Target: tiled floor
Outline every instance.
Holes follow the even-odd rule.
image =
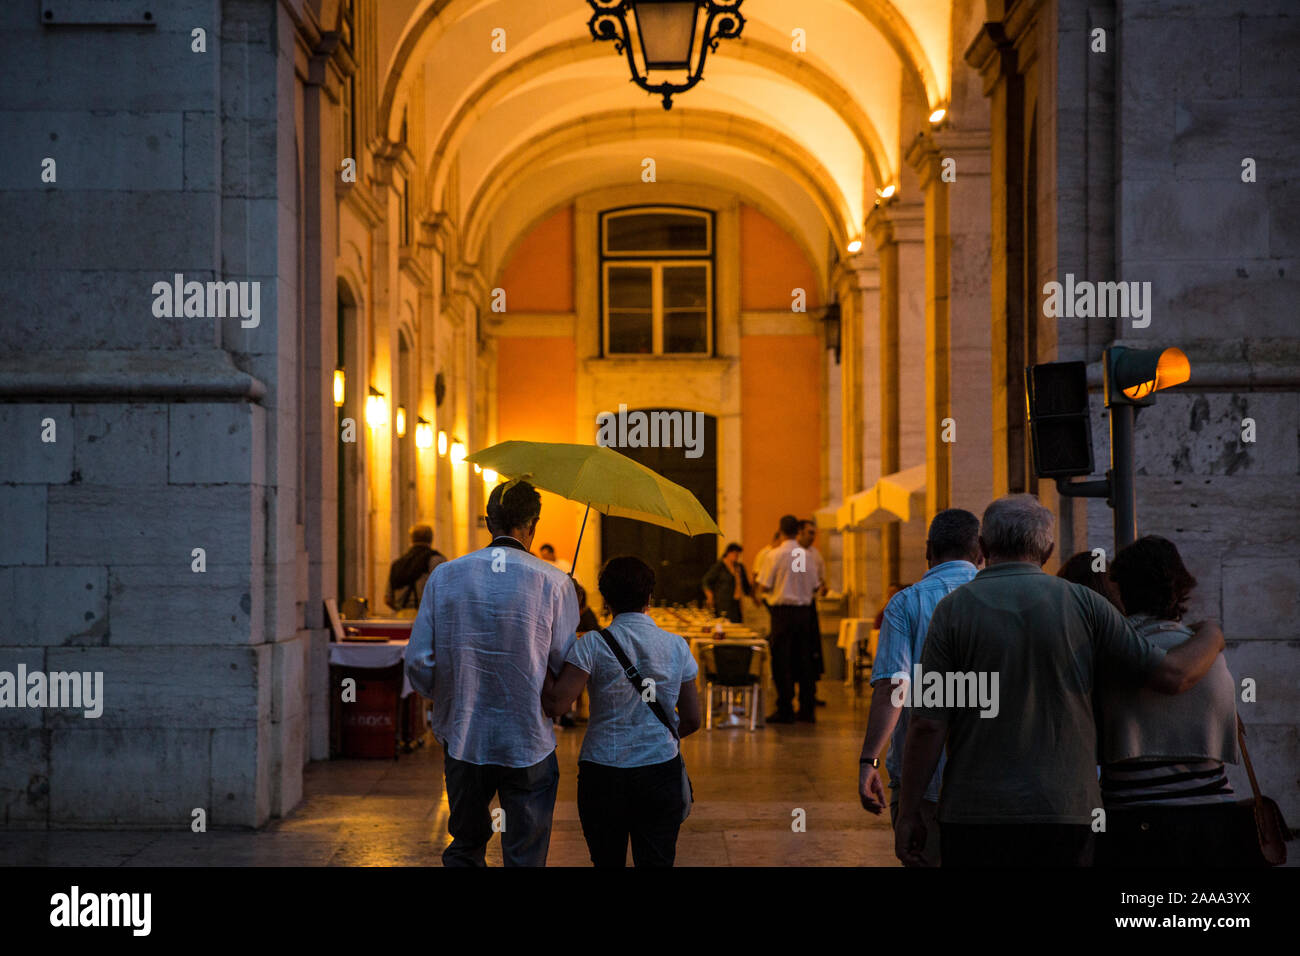
[[[857,764],[867,705],[834,682],[823,682],[819,692],[831,705],[821,709],[815,725],[772,726],[752,733],[742,728],[699,732],[686,740],[683,747],[698,801],[679,838],[677,865],[704,866],[853,865],[896,866],[887,814],[875,818],[862,810],[856,794]],[[162,866],[171,865],[340,865],[369,866],[438,865],[447,837],[440,748],[435,744],[395,761],[336,761],[312,764],[305,773],[305,799],[291,815],[256,832],[74,831],[0,833],[0,865]],[[562,773],[549,858],[550,865],[590,865],[576,810],[576,760],[583,732],[581,727],[558,732],[558,754]],[[805,810],[806,831],[792,830],[795,809]],[[499,841],[493,840],[487,855],[490,865],[500,865]]]

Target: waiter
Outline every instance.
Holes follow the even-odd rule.
[[[772,625],[770,637],[772,669],[778,695],[776,712],[767,718],[767,723],[815,722],[815,698],[816,666],[811,653],[814,621],[813,603],[823,581],[821,558],[815,549],[801,547],[797,539],[800,529],[800,520],[791,514],[780,518],[781,543],[769,553],[755,583],[759,599],[765,599],[770,608]],[[795,683],[799,685],[799,712],[793,712]]]

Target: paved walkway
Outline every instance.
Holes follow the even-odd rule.
[[[677,865],[702,866],[853,865],[896,866],[887,814],[876,819],[862,810],[856,795],[857,762],[867,705],[834,682],[822,682],[819,694],[831,704],[819,710],[819,724],[769,727],[752,733],[742,728],[699,732],[685,741],[684,750],[698,801],[679,838]],[[171,865],[342,865],[369,866],[440,865],[440,853],[448,842],[441,748],[434,744],[396,761],[344,760],[314,763],[305,771],[305,798],[290,816],[258,831],[38,831],[11,831],[0,834],[0,865],[164,866]],[[562,772],[549,859],[550,865],[589,866],[576,808],[576,759],[584,730],[579,727],[558,732],[558,753]],[[792,832],[793,810],[806,811],[806,832]],[[499,840],[491,841],[488,864],[500,865]]]

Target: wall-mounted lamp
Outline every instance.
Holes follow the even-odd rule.
[[[423,417],[418,417],[417,422],[415,435],[417,448],[426,449],[433,447],[434,440],[432,424]]]
[[[399,438],[405,437],[406,433],[406,410],[404,406],[399,405],[397,409],[395,424],[396,433]]]
[[[877,189],[876,192],[877,197],[886,201],[894,197],[898,188],[894,184],[890,184],[881,189]]]
[[[933,125],[938,125],[943,121],[947,112],[945,107],[937,107],[929,116],[929,122]]]
[[[856,238],[847,243],[847,251],[851,254],[857,254],[862,248],[863,243],[861,239]]]
[[[840,304],[836,301],[826,306],[822,317],[825,348],[834,351],[836,363],[839,364],[841,353],[841,322],[842,316]]]
[[[450,457],[453,464],[460,464],[467,458],[467,450],[465,444],[458,439],[453,439],[450,450]]]
[[[499,479],[499,475],[494,469],[484,469],[482,475],[485,485],[491,487],[495,486]]]
[[[333,373],[333,402],[335,407],[343,407],[345,400],[345,373],[344,369],[340,367],[335,369]]]
[[[366,423],[373,428],[379,428],[388,424],[388,405],[384,393],[371,386],[369,390],[366,406]]]
[[[475,474],[482,474],[482,468],[479,464],[475,463],[473,467]]]
[[[446,457],[448,450],[448,437],[445,431],[439,429],[437,436],[437,448],[439,456]]]

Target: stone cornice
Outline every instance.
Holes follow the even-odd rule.
[[[982,74],[984,96],[989,95],[1003,76],[1016,72],[1016,56],[1014,45],[1000,22],[986,22],[964,53],[965,62]]]
[[[0,353],[0,397],[91,402],[132,398],[241,400],[258,401],[266,395],[266,384],[235,366],[228,352],[218,349],[188,350],[73,350]]]
[[[408,246],[399,249],[399,270],[420,288],[430,287],[432,283],[432,276],[421,260],[420,256],[412,247]]]
[[[462,264],[456,267],[452,275],[452,292],[466,297],[475,304],[483,302],[486,298],[488,289],[487,283],[481,271],[476,265]]]
[[[421,247],[430,248],[443,255],[447,253],[455,229],[450,217],[446,212],[438,211],[422,213],[417,219],[417,236],[416,241]]]
[[[896,199],[876,205],[869,212],[866,219],[866,227],[875,242],[877,250],[890,243],[924,241],[924,205],[918,201],[903,202]]]
[[[415,166],[415,159],[406,142],[394,142],[381,138],[369,146],[374,159],[375,171],[374,179],[378,182],[391,187],[393,183],[392,171],[395,166],[408,181]]]
[[[962,155],[964,161],[961,165],[963,171],[987,174],[989,170],[987,158],[990,145],[988,131],[943,129],[918,134],[906,151],[905,159],[918,173],[921,188],[926,190],[932,181],[938,181],[943,159]],[[971,160],[975,161],[975,168],[970,168]],[[982,163],[979,158],[982,154],[984,158]]]
[[[369,190],[357,183],[345,182],[335,174],[336,178],[336,197],[354,211],[361,219],[367,228],[376,228],[383,220],[384,209]]]

